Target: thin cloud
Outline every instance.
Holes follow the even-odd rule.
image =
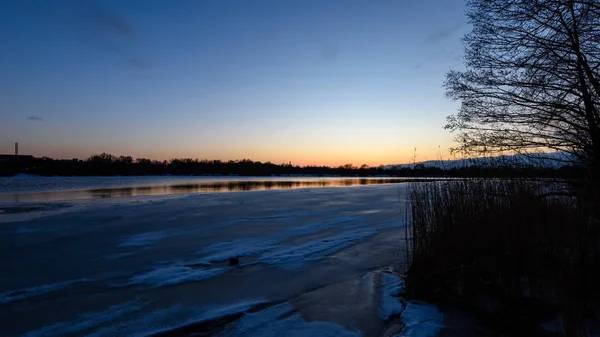
[[[133,25],[115,11],[98,5],[89,0],[85,1],[71,1],[71,10],[75,16],[80,30],[92,38],[107,38],[113,36],[131,38],[136,35]]]
[[[59,4],[41,2],[29,8],[34,11],[39,12],[56,20],[61,24],[66,25],[76,38],[85,43],[107,51],[115,56],[121,64],[134,69],[148,69],[150,62],[135,48],[139,41],[139,35],[133,24],[117,11],[111,8],[102,1],[86,0],[66,0]]]
[[[432,65],[438,65],[442,64],[446,65],[450,65],[450,67],[455,67],[460,65],[463,61],[463,54],[456,51],[441,51],[428,55],[422,62],[412,65],[411,68],[414,69],[426,68]]]
[[[128,63],[127,64],[133,67],[140,69],[146,69],[151,67],[151,66],[148,60],[143,58],[137,57],[131,57],[124,60]]]
[[[459,23],[454,25],[445,27],[427,36],[427,40],[430,42],[437,42],[443,40],[444,40],[453,36],[465,26],[465,24],[463,23]]]
[[[148,68],[149,63],[140,55],[135,52],[131,47],[135,42],[138,35],[133,25],[117,12],[105,6],[102,6],[89,0],[81,1],[73,2],[72,11],[77,19],[76,24],[77,33],[79,37],[85,40],[90,41],[110,51],[119,57],[123,63],[133,68],[140,69]]]
[[[29,120],[34,121],[44,121],[44,118],[37,116],[29,116],[25,119]]]

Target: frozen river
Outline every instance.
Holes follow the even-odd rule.
[[[114,177],[45,177],[25,175],[21,175],[13,177],[0,177],[0,202],[35,202],[69,200],[78,200],[130,196],[180,194],[226,192],[326,187],[344,187],[365,185],[399,183],[418,180],[423,180],[428,178],[402,178],[380,177],[359,178],[351,177],[250,177],[220,176],[209,177],[203,176],[198,177],[182,176],[136,176]]]
[[[355,184],[351,187],[315,187],[221,193],[174,194],[29,201],[2,200],[0,207],[0,261],[2,272],[0,283],[0,325],[5,335],[53,336],[76,335],[109,336],[143,336],[164,333],[169,335],[266,336],[361,336],[431,336],[442,327],[442,317],[435,307],[401,300],[402,281],[398,276],[404,269],[404,209],[406,205],[406,184]],[[4,194],[34,195],[41,191],[12,189]],[[236,256],[240,265],[229,265],[228,260]]]

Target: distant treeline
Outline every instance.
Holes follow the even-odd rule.
[[[98,155],[94,155],[84,160],[60,160],[49,158],[29,158],[17,159],[0,163],[0,176],[10,176],[23,173],[45,176],[63,176],[164,175],[228,175],[251,176],[289,175],[342,176],[388,176],[411,177],[415,176],[428,177],[444,176],[449,177],[576,177],[579,173],[576,167],[565,166],[560,168],[516,168],[508,166],[485,167],[473,166],[446,169],[435,167],[427,167],[421,164],[411,165],[399,168],[387,168],[383,166],[371,167],[367,165],[356,166],[349,164],[336,167],[318,166],[294,166],[290,164],[278,164],[248,160],[249,159],[224,161],[217,160],[173,159],[166,161],[159,161],[142,158],[134,159],[129,156],[116,156],[104,153]]]

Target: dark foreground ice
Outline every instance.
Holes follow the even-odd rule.
[[[105,336],[188,335],[195,334],[225,336],[435,336],[444,325],[443,316],[435,306],[402,300],[403,282],[398,276],[404,269],[404,212],[406,193],[404,184],[348,187],[160,196],[128,197],[54,203],[15,203],[0,205],[13,211],[0,214],[0,261],[2,272],[0,283],[0,323],[3,335],[52,336],[77,335]],[[228,259],[239,256],[239,265],[229,266]],[[18,212],[18,207],[26,207],[28,211]]]

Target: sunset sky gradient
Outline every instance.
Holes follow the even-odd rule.
[[[418,160],[437,159],[438,153],[445,157],[454,137],[443,128],[446,116],[456,111],[458,105],[445,98],[442,86],[446,71],[463,67],[461,36],[469,30],[464,18],[464,0],[384,1],[325,0],[149,1],[27,0],[0,2],[0,153],[12,153],[14,141],[19,141],[21,153],[59,158],[85,157],[101,152],[162,160],[177,157],[208,159],[247,159],[304,165],[379,164],[404,163],[412,160],[415,147]]]

